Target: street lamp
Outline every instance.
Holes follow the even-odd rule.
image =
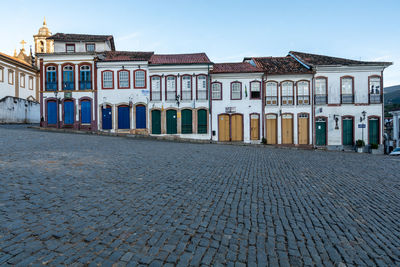
[[[360,122],[366,121],[365,120],[367,112],[366,111],[362,111],[362,117],[360,117]],[[364,132],[365,124],[363,123],[361,124],[362,130],[362,139],[364,142]]]

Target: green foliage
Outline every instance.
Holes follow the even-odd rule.
[[[379,145],[378,147],[378,144],[372,143],[371,145],[371,149],[378,149]]]
[[[356,141],[356,145],[357,147],[361,147],[365,146],[365,142],[362,140],[360,139]]]
[[[267,142],[266,138],[263,137],[261,141],[262,143],[262,144],[266,145],[267,143]]]

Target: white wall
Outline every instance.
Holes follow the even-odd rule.
[[[97,52],[110,51],[111,49],[108,42],[65,42],[55,41],[54,44],[54,52],[58,53],[62,53],[66,52],[66,44],[75,44],[75,52],[87,52],[86,49],[86,44],[95,44],[95,51]]]
[[[0,123],[40,123],[40,105],[38,102],[28,101],[23,99],[11,97],[7,97],[0,100]]]
[[[228,107],[232,107],[236,109],[236,113],[243,114],[243,136],[244,142],[250,142],[250,113],[259,113],[260,128],[259,136],[261,141],[262,133],[262,128],[261,99],[250,99],[250,81],[262,81],[262,77],[263,73],[231,73],[229,74],[212,74],[212,82],[222,82],[222,100],[212,100],[212,130],[216,132],[215,136],[212,137],[213,140],[218,141],[218,115],[226,113],[225,108]],[[236,81],[242,82],[242,100],[231,100],[231,83]],[[246,86],[247,88],[247,98],[245,94]]]

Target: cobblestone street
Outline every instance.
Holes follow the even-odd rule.
[[[25,126],[0,125],[0,265],[44,265],[135,266],[139,265],[162,266],[209,266],[268,266],[345,266],[400,266],[400,158],[379,155],[303,150],[281,149],[269,147],[182,143],[103,136],[46,132],[30,129]]]

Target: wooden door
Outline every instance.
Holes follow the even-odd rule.
[[[198,117],[197,118],[197,133],[200,134],[206,134],[207,132],[207,111],[204,109],[199,109],[197,113]]]
[[[243,141],[243,116],[240,114],[232,114],[231,117],[231,141]]]
[[[57,102],[55,101],[48,101],[47,104],[47,122],[49,125],[53,125],[57,124],[58,118],[57,106]]]
[[[266,114],[266,138],[267,144],[277,144],[277,122],[276,115],[272,114],[268,114],[267,116]]]
[[[257,114],[251,114],[250,117],[250,140],[259,140],[259,115]]]
[[[349,146],[353,145],[353,119],[348,117],[347,118],[343,118],[342,134],[343,138],[343,145],[347,145]]]
[[[136,106],[136,129],[146,129],[146,107],[143,105],[140,105]]]
[[[112,110],[110,106],[105,107],[107,108],[102,108],[102,129],[107,130],[112,129]]]
[[[181,130],[182,134],[191,134],[192,132],[192,110],[186,109],[184,110],[182,110],[181,115],[182,113],[181,122]]]
[[[376,118],[371,118],[368,120],[368,124],[369,144],[379,144],[379,120]]]
[[[160,110],[153,110],[151,114],[152,132],[152,134],[161,134],[161,114]]]
[[[64,124],[68,125],[72,125],[74,122],[75,115],[74,112],[74,102],[70,100],[66,101],[64,101]]]
[[[303,114],[299,114],[298,123],[298,135],[299,141],[298,139],[298,144],[307,144],[309,143],[308,139],[309,141],[309,115],[305,113],[301,113]]]
[[[291,114],[283,114],[282,117],[282,144],[293,144],[293,115]]]
[[[166,114],[167,126],[167,134],[177,134],[177,111],[175,110],[167,110]]]
[[[316,145],[319,146],[325,146],[326,144],[326,119],[324,118],[319,118],[316,122]]]
[[[230,133],[229,128],[230,130],[230,119],[229,115],[225,114],[220,114],[222,115],[218,115],[218,135],[219,141],[223,142],[230,141]]]
[[[118,109],[118,129],[130,129],[130,118],[129,114],[130,110],[129,106],[125,106],[119,106]]]

